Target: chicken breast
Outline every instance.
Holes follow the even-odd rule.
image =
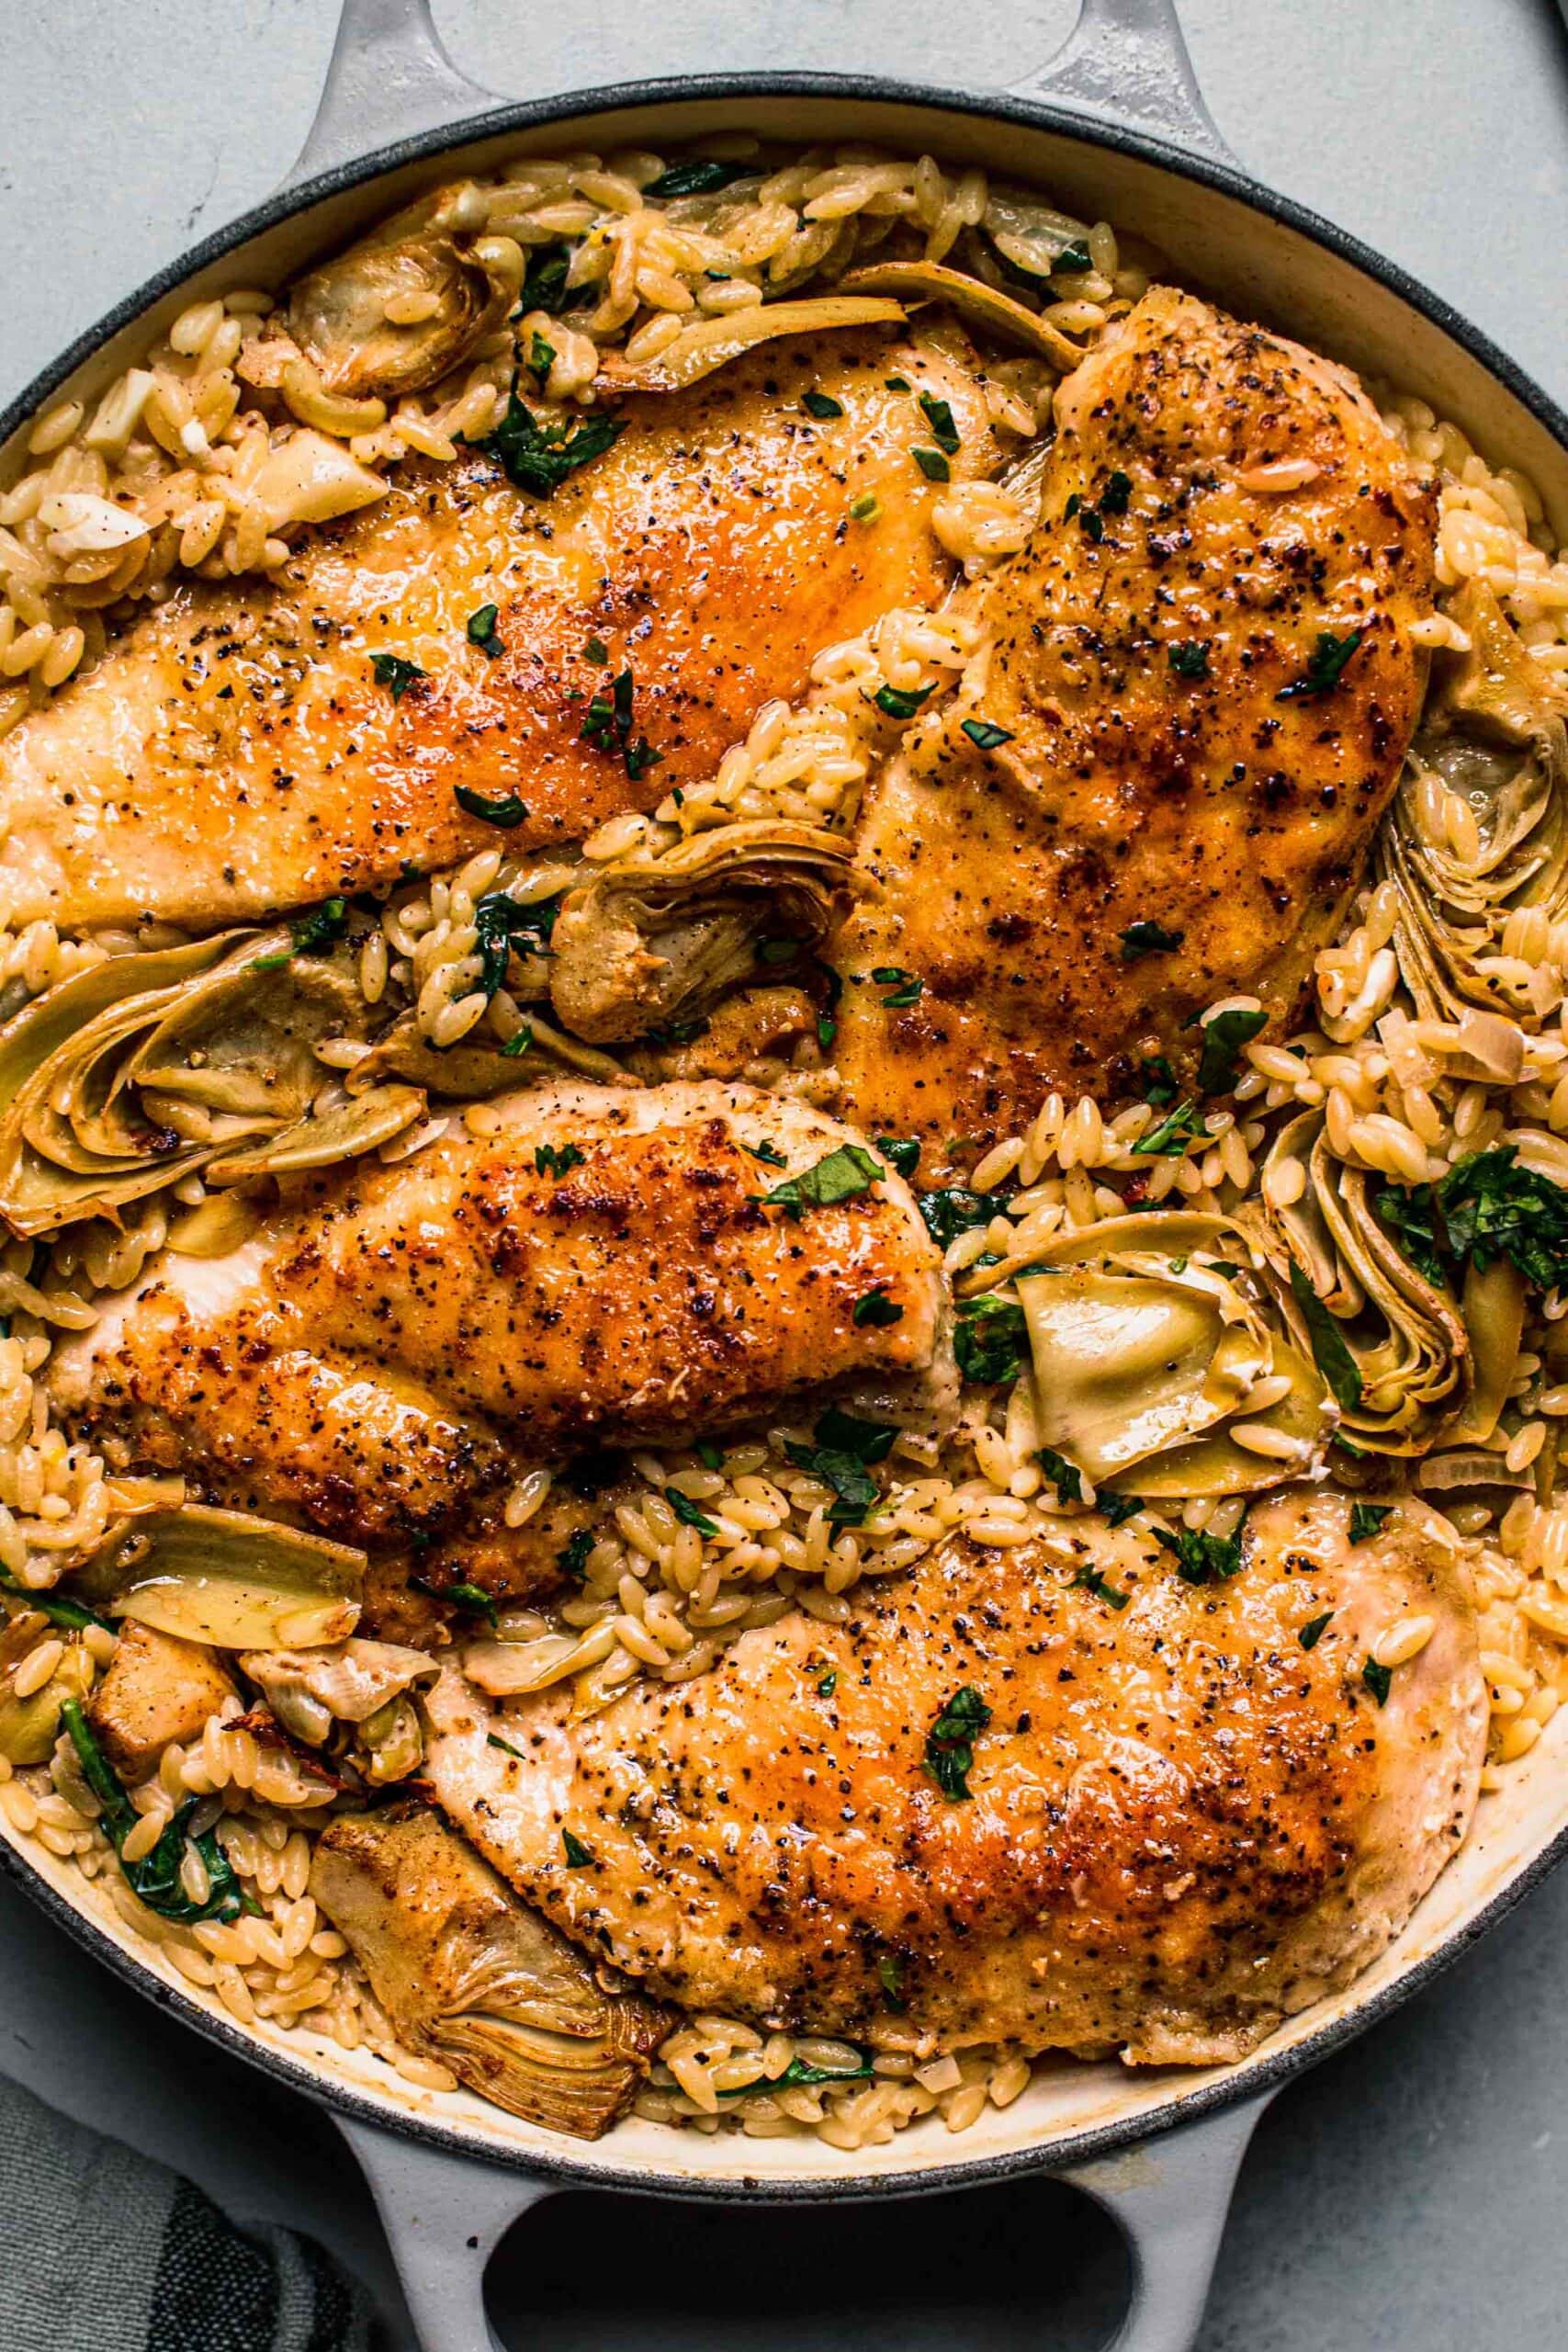
[[[1058,437],[1045,468],[1039,527],[982,592],[994,649],[984,691],[931,714],[872,791],[860,836],[861,863],[876,889],[852,918],[834,956],[847,980],[837,1050],[845,1105],[874,1131],[988,1139],[1023,1124],[1053,1087],[1083,1091],[1128,1073],[1133,1054],[1192,1055],[1191,1015],[1230,992],[1255,992],[1273,1015],[1287,1013],[1339,919],[1414,730],[1426,668],[1411,629],[1431,609],[1435,501],[1351,377],[1307,349],[1157,288],[1057,390]],[[885,988],[871,976],[893,967],[919,979],[919,998]]]
[[[183,1470],[237,1506],[302,1514],[320,1530],[373,1544],[486,1527],[505,1553],[499,1497],[525,1465],[574,1452],[725,1427],[824,1391],[863,1390],[891,1416],[950,1418],[954,1385],[941,1260],[903,1181],[874,1160],[850,1133],[815,1110],[745,1088],[697,1083],[639,1091],[563,1084],[478,1107],[446,1138],[391,1168],[366,1161],[333,1170],[230,1256],[208,1261],[165,1254],[51,1362],[51,1396],[72,1427],[124,1458]],[[834,1198],[793,1216],[759,1196],[852,1146],[869,1174],[841,1157]],[[855,1304],[877,1289],[901,1310],[895,1322],[856,1323]]]
[[[955,1535],[906,1577],[860,1585],[842,1627],[795,1615],[742,1635],[706,1675],[683,1684],[642,1683],[600,1713],[574,1722],[570,1689],[491,1710],[451,1668],[430,1693],[429,1778],[442,1806],[515,1886],[580,1941],[683,2006],[891,2045],[999,2041],[1158,2063],[1226,2061],[1245,2053],[1284,2016],[1358,1973],[1387,1942],[1463,1837],[1476,1798],[1487,1717],[1472,1617],[1452,1534],[1421,1504],[1406,1504],[1372,1542],[1351,1545],[1346,1498],[1299,1489],[1255,1509],[1231,1579],[1195,1588],[1136,1531],[1082,1520],[1055,1536],[998,1552]],[[1424,1647],[1384,1678],[1365,1667],[1380,1635],[1420,1615],[1431,1628]],[[592,1859],[566,1864],[563,1830]]]
[[[501,841],[515,850],[573,842],[619,810],[652,808],[672,787],[708,776],[764,702],[801,692],[814,654],[900,604],[928,605],[952,572],[927,524],[934,491],[910,458],[920,414],[889,374],[949,401],[964,436],[959,472],[995,463],[979,381],[950,360],[870,330],[775,346],[735,363],[686,393],[627,400],[614,448],[571,474],[548,503],[519,493],[487,455],[404,470],[389,496],[357,518],[305,540],[280,586],[186,584],[133,625],[97,666],[0,744],[0,797],[9,826],[0,852],[0,910],[6,921],[109,925],[147,916],[212,924],[385,883]],[[582,736],[590,701],[628,668],[634,680],[629,742]],[[528,814],[502,833],[457,803],[458,786],[495,800],[520,795]],[[393,654],[422,672],[396,695],[371,671],[374,655]],[[469,616],[494,604],[494,658],[467,636]],[[849,508],[868,494],[878,505],[874,533],[852,522]],[[842,416],[818,419],[802,406],[808,391],[837,401]]]

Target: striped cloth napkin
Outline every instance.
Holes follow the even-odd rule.
[[[0,2078],[0,2345],[6,2352],[370,2352],[369,2312],[360,2293],[311,2242],[274,2227],[243,2233],[199,2191],[176,2175],[55,2114],[24,2090]]]

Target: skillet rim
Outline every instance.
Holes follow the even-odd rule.
[[[569,2187],[715,2203],[791,2204],[915,2197],[1056,2171],[1141,2144],[1280,2087],[1426,1987],[1497,1924],[1568,1855],[1567,1822],[1466,1920],[1380,1988],[1262,2063],[1239,2062],[1203,2086],[1141,2114],[985,2156],[886,2173],[762,2179],[740,2170],[688,2176],[589,2164],[570,2154],[489,2147],[334,2080],[321,2063],[285,2055],[173,1987],[52,1885],[8,1834],[0,1835],[0,1866],[51,1919],[129,1985],[207,2039],[337,2113],[448,2157]],[[705,99],[822,97],[873,107],[897,105],[1015,124],[1120,153],[1217,191],[1301,234],[1393,293],[1480,364],[1568,453],[1568,413],[1459,310],[1373,247],[1228,161],[1195,153],[1156,133],[1018,92],[972,93],[886,76],[764,72],[678,76],[589,87],[540,99],[511,101],[378,148],[276,192],[167,264],[77,336],[0,412],[0,451],[64,381],[114,335],[199,272],[265,232],[390,171],[485,139],[595,114]]]

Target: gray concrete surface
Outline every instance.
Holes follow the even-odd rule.
[[[1385,2026],[1282,2097],[1265,2121],[1243,2174],[1202,2344],[1207,2352],[1478,2352],[1563,2340],[1561,2240],[1568,2207],[1568,1873],[1559,1875],[1483,1947]],[[1568,40],[1546,0],[1184,0],[1192,51],[1216,119],[1247,164],[1391,253],[1468,312],[1562,400],[1568,400],[1563,263],[1568,220]],[[555,2352],[723,2345],[728,2352],[809,2352],[852,2336],[869,2352],[987,2352],[1034,2342],[1073,2351],[1102,2342],[1121,2294],[1121,2261],[1111,2235],[1065,2191],[1031,2187],[870,2211],[743,2216],[570,2199],[544,2208],[497,2263],[494,2306],[509,2344],[535,2340],[527,2312],[545,2315]],[[7,292],[0,322],[0,402],[130,285],[269,189],[301,144],[330,46],[336,0],[5,0],[0,112],[0,242]],[[314,2226],[370,2274],[382,2273],[372,2219],[319,2116],[186,2039],[98,1973],[0,1882],[0,2067],[72,2112],[189,2169],[233,2209]],[[1046,55],[1071,19],[1070,0],[583,0],[554,11],[504,0],[437,0],[441,25],[458,61],[494,89],[517,96],[654,73],[796,63],[995,85]]]

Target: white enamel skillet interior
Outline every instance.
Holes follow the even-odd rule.
[[[562,147],[655,147],[736,128],[798,144],[852,138],[938,156],[1037,185],[1067,209],[1133,227],[1162,246],[1184,282],[1419,395],[1460,424],[1494,463],[1516,465],[1539,482],[1562,536],[1568,537],[1568,420],[1483,336],[1378,256],[1251,180],[1231,161],[1199,97],[1170,0],[1087,0],[1076,33],[1052,64],[1010,93],[976,96],[877,80],[767,75],[671,81],[496,107],[445,57],[423,0],[346,0],[326,92],[300,164],[279,196],[173,266],[71,348],[0,420],[0,481],[19,469],[28,420],[62,389],[92,395],[192,300],[240,283],[276,283],[439,180]],[[605,2187],[678,2198],[786,2201],[912,2195],[1043,2172],[1077,2181],[1116,2214],[1134,2245],[1135,2293],[1117,2352],[1184,2352],[1194,2337],[1236,2166],[1261,2108],[1280,2084],[1405,1997],[1504,1914],[1568,1849],[1568,1710],[1497,1794],[1485,1800],[1472,1837],[1393,1949],[1348,1992],[1304,2013],[1237,2067],[1151,2072],[1065,2062],[1043,2069],[1020,2100],[953,2139],[934,2120],[852,2155],[814,2141],[705,2137],[631,2121],[590,2147],[524,2125],[468,2094],[415,2091],[367,2056],[263,2025],[249,2030],[132,1939],[66,1867],[0,1829],[0,1858],[52,1916],[148,1996],[332,2109],[371,2177],[426,2352],[481,2352],[493,2344],[481,2296],[484,2260],[509,2223],[558,2188]]]

